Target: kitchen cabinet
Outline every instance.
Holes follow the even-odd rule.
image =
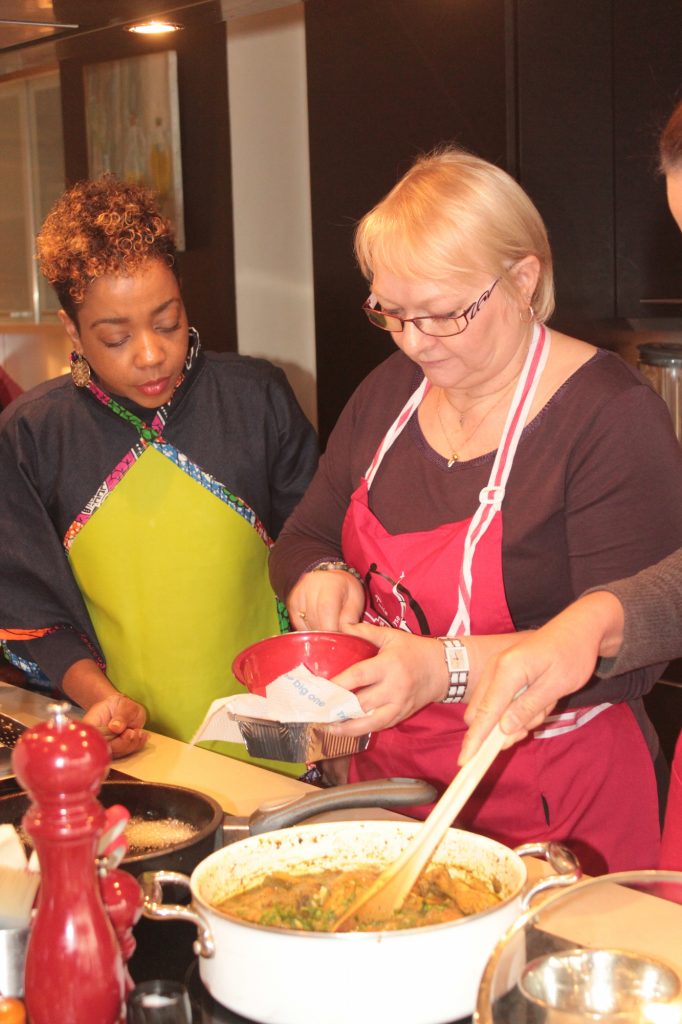
[[[368,292],[352,258],[353,224],[393,185],[419,152],[453,141],[508,169],[531,195],[547,224],[555,259],[558,309],[552,322],[598,343],[606,323],[639,328],[639,318],[668,317],[682,308],[643,300],[682,296],[682,242],[667,211],[664,184],[656,169],[657,136],[682,89],[676,40],[682,40],[682,6],[675,0],[572,0],[481,0],[475,4],[410,0],[306,0],[306,22],[319,416],[323,443],[355,385],[393,349],[392,342],[363,321],[358,308]]]

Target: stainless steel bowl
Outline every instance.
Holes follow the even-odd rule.
[[[475,1024],[510,1024],[516,1022],[546,1024],[682,1024],[682,947],[678,939],[682,933],[682,872],[649,869],[592,877],[543,899],[520,915],[493,950],[481,978],[474,1017]]]
[[[527,999],[546,1010],[572,1015],[581,1020],[617,1015],[626,1015],[629,1020],[644,1020],[643,1011],[654,1003],[669,1002],[678,996],[681,986],[679,977],[672,969],[655,960],[616,949],[571,949],[537,958],[526,965],[519,981],[521,991]]]

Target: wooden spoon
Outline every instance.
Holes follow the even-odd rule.
[[[338,918],[331,931],[347,931],[352,920],[385,921],[401,907],[424,867],[428,862],[454,820],[488,769],[508,738],[496,724],[474,755],[461,769],[444,792],[415,836],[395,861],[383,870],[376,880]]]

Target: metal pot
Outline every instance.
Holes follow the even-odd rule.
[[[200,956],[200,976],[213,998],[234,1012],[264,1024],[297,1024],[309,1020],[324,1020],[326,1024],[376,1024],[376,1020],[389,1020],[394,1024],[437,1024],[472,1014],[484,965],[499,938],[538,892],[556,885],[569,885],[582,874],[571,853],[557,844],[529,844],[514,851],[490,839],[452,828],[433,860],[463,867],[500,882],[503,899],[497,907],[455,922],[401,931],[331,934],[272,929],[231,919],[215,910],[213,905],[260,880],[273,871],[299,872],[392,862],[420,827],[420,823],[363,821],[304,825],[281,832],[252,837],[212,854],[195,868],[191,878],[171,872],[145,873],[140,879],[145,897],[143,914],[148,918],[192,920],[200,934],[194,948]],[[543,856],[557,872],[528,890],[524,855]],[[163,884],[190,888],[192,905],[163,905]]]
[[[430,802],[436,798],[436,790],[429,783],[408,779],[386,779],[314,791],[294,800],[263,805],[247,818],[226,815],[215,799],[194,790],[171,785],[134,781],[104,781],[98,797],[105,808],[120,803],[133,815],[155,820],[173,818],[192,825],[197,830],[189,839],[162,850],[126,856],[121,866],[136,876],[146,871],[172,870],[189,873],[205,858],[225,844],[244,837],[292,825],[324,811],[372,806],[379,807],[401,807]],[[24,791],[0,798],[0,823],[9,823],[18,828],[30,804],[30,797]]]

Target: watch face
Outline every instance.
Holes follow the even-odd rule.
[[[449,640],[445,640],[445,656],[449,672],[468,672],[469,668],[469,662],[468,653],[465,646],[460,643]]]

